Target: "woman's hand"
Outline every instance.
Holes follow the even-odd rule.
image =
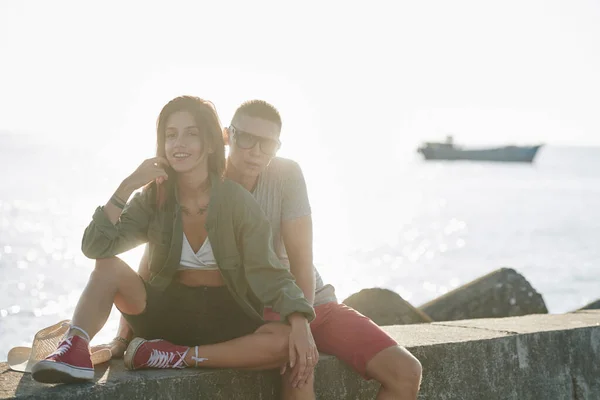
[[[292,387],[302,387],[313,373],[319,357],[319,354],[311,332],[310,326],[306,318],[300,314],[291,314],[288,318],[291,325],[291,332],[289,338],[289,364],[291,369],[290,380]]]
[[[168,161],[162,157],[153,157],[142,162],[138,168],[128,177],[126,179],[127,186],[133,191],[138,189],[152,181],[155,180],[160,183],[169,178],[164,168],[169,165]]]
[[[91,352],[92,354],[102,350],[107,349],[111,351],[111,356],[113,359],[122,358],[127,347],[127,344],[123,341],[116,338],[109,343],[93,346],[91,348]]]

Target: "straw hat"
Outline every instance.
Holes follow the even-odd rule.
[[[63,339],[70,329],[70,320],[64,320],[38,331],[35,335],[31,348],[27,347],[15,347],[10,350],[7,357],[7,362],[10,369],[20,372],[31,372],[31,368],[39,361],[47,357],[57,349],[59,342]],[[92,354],[92,364],[99,364],[108,361],[111,357],[111,353],[109,349],[103,349]]]

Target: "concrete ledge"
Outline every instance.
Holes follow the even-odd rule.
[[[590,311],[559,315],[536,315],[498,319],[483,319],[385,327],[386,331],[408,348],[421,360],[424,368],[424,377],[420,399],[445,400],[517,399],[521,400],[600,399],[600,311]],[[121,362],[112,362],[97,370],[95,383],[71,385],[44,385],[33,382],[30,376],[7,370],[6,364],[0,364],[0,399],[166,399],[260,399],[267,400],[279,398],[278,372],[246,372],[229,370],[125,371]],[[332,356],[323,356],[317,368],[316,389],[318,399],[370,399],[375,397],[378,387],[375,382],[366,382]]]

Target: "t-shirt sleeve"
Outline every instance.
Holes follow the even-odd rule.
[[[307,189],[304,177],[301,168],[296,162],[290,161],[287,167],[283,183],[282,214],[282,220],[290,220],[306,216],[311,215],[311,209],[308,197]]]

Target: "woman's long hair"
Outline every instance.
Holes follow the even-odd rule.
[[[197,127],[201,133],[200,138],[202,142],[203,152],[208,152],[210,148],[213,152],[208,155],[208,172],[215,175],[221,180],[225,169],[225,149],[221,124],[215,108],[212,102],[193,96],[181,96],[175,98],[167,103],[160,112],[157,122],[157,132],[156,155],[161,157],[166,158],[165,146],[165,138],[166,124],[170,115],[176,112],[183,111],[189,112],[193,117]],[[169,176],[169,181],[157,186],[156,197],[157,206],[160,208],[164,206],[167,196],[166,183],[175,179],[175,173],[169,166],[166,171]]]

